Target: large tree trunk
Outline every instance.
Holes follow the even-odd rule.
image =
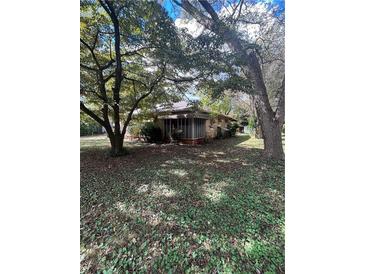
[[[282,145],[281,132],[281,128],[278,120],[274,116],[273,112],[265,106],[264,101],[266,100],[257,101],[256,108],[258,116],[259,123],[261,127],[262,136],[264,140],[264,147],[265,153],[269,158],[280,159],[284,159],[284,153]]]
[[[108,135],[110,141],[111,147],[110,154],[112,157],[116,157],[121,156],[124,154],[123,145],[123,143],[120,137],[119,137],[114,134],[111,136]]]
[[[129,123],[124,123],[123,128],[121,134],[122,141],[121,141],[122,143],[122,147],[123,145],[125,136],[127,129],[128,126],[130,121],[127,122]]]
[[[209,18],[187,0],[182,0],[181,4],[177,1],[173,1],[181,6],[201,24],[212,31],[229,44],[229,45],[235,52],[239,54],[244,68],[247,66],[249,76],[248,78],[252,81],[254,91],[256,92],[257,102],[256,108],[262,129],[263,136],[264,138],[265,152],[267,156],[277,159],[283,159],[284,155],[281,143],[281,133],[279,124],[284,122],[278,120],[270,105],[268,98],[266,87],[264,82],[261,68],[255,53],[252,51],[247,54],[247,48],[244,47],[240,38],[235,32],[224,24],[220,19],[218,15],[212,6],[208,1],[198,0],[201,5],[210,16]],[[282,114],[280,119],[283,120]]]
[[[256,134],[259,134],[255,138],[262,137],[264,140],[264,149],[265,153],[269,158],[280,159],[284,159],[284,153],[282,145],[281,131],[281,127],[279,121],[275,117],[270,105],[268,105],[268,97],[256,96],[262,98],[255,100],[256,104],[255,105],[257,114],[258,122],[257,120],[258,125],[256,128]]]
[[[258,122],[261,128],[264,141],[264,150],[267,157],[275,159],[284,159],[284,155],[281,138],[281,126],[270,104],[266,87],[263,77],[261,66],[255,52],[252,49],[249,53],[244,49],[235,33],[228,28],[226,28],[220,24],[215,24],[212,29],[215,32],[222,35],[223,39],[228,42],[231,47],[241,54],[240,58],[245,65],[243,69],[247,68],[248,77],[252,84],[255,92],[254,99],[255,97],[255,107],[259,121]],[[204,7],[207,3],[205,2],[200,1]],[[218,18],[214,19],[218,21]]]
[[[255,138],[259,139],[263,139],[264,138],[263,136],[262,129],[259,119],[256,123],[255,132]]]
[[[281,132],[281,127],[278,119],[276,119],[275,114],[272,109],[269,101],[265,84],[262,75],[261,68],[255,53],[251,52],[248,56],[248,65],[250,77],[252,80],[253,87],[256,93],[255,98],[255,106],[264,141],[264,147],[265,153],[269,158],[280,159],[284,159],[284,152],[282,147]]]
[[[274,119],[274,120],[269,121],[268,122],[266,118],[263,118],[263,120],[262,127],[262,131],[264,142],[265,153],[268,157],[273,158],[278,160],[283,159],[284,159],[284,153],[282,143],[281,133],[281,129],[278,121]]]
[[[114,147],[112,147],[112,151],[111,155],[115,157],[123,155],[123,141],[120,129],[120,95],[121,85],[123,78],[122,61],[121,59],[120,32],[118,16],[113,1],[106,1],[104,2],[100,2],[103,7],[110,17],[112,21],[114,29],[114,38],[115,60],[116,64],[115,73],[115,78],[114,87],[112,88],[113,94],[113,103],[114,133]]]

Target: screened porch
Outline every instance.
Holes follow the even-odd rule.
[[[205,125],[206,119],[198,118],[177,118],[173,119],[163,119],[163,135],[164,139],[171,140],[186,140],[205,139]]]

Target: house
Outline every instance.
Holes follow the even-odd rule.
[[[204,142],[205,140],[220,137],[226,137],[229,133],[228,127],[232,122],[236,122],[236,120],[226,115],[213,113],[193,105],[192,106],[185,102],[180,102],[172,105],[172,107],[158,109],[156,116],[155,123],[162,129],[162,136],[165,141],[178,140],[184,143],[191,144],[199,144]]]

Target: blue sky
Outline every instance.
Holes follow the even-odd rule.
[[[180,12],[180,7],[177,7],[179,6],[173,4],[172,0],[163,0],[163,5],[169,15],[174,21],[178,18],[179,18]],[[257,3],[262,2],[267,3],[270,7],[279,6],[279,9],[277,13],[278,15],[284,12],[285,12],[285,0],[247,0],[253,3]],[[195,90],[190,90],[186,95],[189,100],[196,100],[200,98],[195,94]],[[218,11],[223,7],[220,5],[214,5],[213,8],[217,11]],[[238,0],[232,0],[233,3]]]
[[[172,0],[164,0],[163,3],[163,5],[166,10],[171,18],[174,20],[179,17],[180,12],[180,8],[175,5],[172,4]],[[268,5],[273,7],[275,6],[279,6],[279,10],[278,10],[277,14],[281,14],[281,13],[285,12],[285,0],[249,0],[249,1],[254,3],[263,2],[270,4]],[[221,7],[219,6],[214,6],[214,8],[218,11],[219,11]],[[235,1],[236,0],[231,1],[234,3]]]
[[[174,7],[171,0],[165,0],[164,2],[163,0],[163,5],[166,10],[171,18],[174,20],[179,17],[180,10],[179,12],[179,7]]]

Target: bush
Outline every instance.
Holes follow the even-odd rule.
[[[129,131],[130,135],[135,136],[133,137],[137,137],[139,136],[141,132],[141,128],[140,125],[136,125],[138,124],[129,126]]]
[[[162,133],[160,128],[153,123],[152,122],[148,122],[144,124],[144,125],[141,129],[141,134],[145,139],[148,142],[153,143],[162,141]]]
[[[102,128],[99,124],[91,122],[92,123],[88,123],[86,122],[80,121],[80,136],[84,136],[96,134],[101,134],[102,132]]]

